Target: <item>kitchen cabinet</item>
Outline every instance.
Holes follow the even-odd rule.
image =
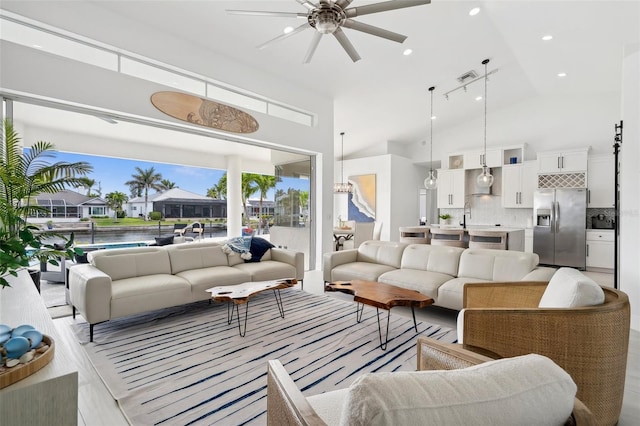
[[[477,169],[482,168],[483,164],[483,158],[486,158],[486,165],[491,168],[492,167],[501,167],[503,159],[502,156],[502,150],[498,149],[487,149],[485,157],[484,150],[478,151],[467,152],[463,154],[463,164],[465,169]]]
[[[590,230],[592,229],[586,231],[586,268],[597,268],[614,269],[614,237],[613,230]]]
[[[538,153],[538,172],[541,173],[578,172],[583,172],[587,170],[588,154],[588,149],[580,149],[582,150],[566,151],[558,151]]]
[[[437,208],[464,208],[465,196],[465,169],[456,169],[452,170],[438,169],[438,176],[437,199]]]
[[[528,161],[520,164],[508,165],[504,165],[502,169],[502,204],[503,208],[533,208],[533,197],[537,184],[537,163],[534,161]]]
[[[587,180],[588,196],[588,207],[593,208],[610,208],[614,206],[614,201],[615,193],[614,186],[615,182],[614,177],[615,172],[614,155],[600,155],[598,156],[590,156],[588,160]]]

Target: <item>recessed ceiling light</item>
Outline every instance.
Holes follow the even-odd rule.
[[[551,35],[546,35],[542,37],[542,40],[545,41],[549,41],[553,39],[553,36]]]
[[[561,72],[556,75],[559,77],[566,77],[567,75],[567,73],[563,72]]]
[[[480,8],[478,7],[474,7],[476,8],[472,8],[469,12],[470,17],[471,16],[475,16],[476,15],[480,12]]]
[[[477,101],[479,101],[483,99],[482,96],[478,96],[474,99]]]
[[[286,34],[290,33],[295,29],[291,26],[288,26],[284,28],[283,32]]]
[[[437,118],[434,114],[432,117],[431,115],[431,120],[433,120],[437,119]]]
[[[408,48],[403,51],[403,55],[406,56],[408,56],[412,54],[412,49]]]
[[[38,44],[34,44],[31,46],[38,49],[42,49],[43,47],[40,45]]]

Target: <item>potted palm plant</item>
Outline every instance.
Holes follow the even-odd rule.
[[[50,233],[44,234],[36,232],[38,227],[27,222],[29,217],[37,213],[50,214],[48,210],[38,206],[34,198],[41,193],[54,193],[78,184],[81,176],[93,171],[91,165],[85,162],[59,162],[49,163],[48,159],[55,158],[54,145],[48,142],[38,141],[28,150],[23,153],[19,137],[10,120],[5,120],[3,124],[2,139],[0,146],[0,289],[9,285],[5,277],[9,275],[17,276],[18,271],[29,266],[32,260],[58,265],[58,259],[64,257],[69,258],[76,253],[82,254],[81,250],[73,248],[73,234],[68,238],[64,236]],[[52,236],[64,242],[55,244],[49,242]],[[33,280],[39,288],[39,277]]]

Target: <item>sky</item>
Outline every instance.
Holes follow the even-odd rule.
[[[224,170],[212,169],[141,161],[61,152],[55,152],[55,158],[51,162],[63,161],[70,162],[86,161],[93,166],[93,172],[86,176],[96,181],[96,186],[91,189],[92,193],[98,193],[99,189],[102,197],[111,192],[118,191],[130,196],[129,187],[124,183],[132,178],[132,174],[137,174],[136,167],[146,170],[152,167],[166,179],[173,182],[181,189],[205,196],[208,189],[217,183],[225,172]],[[309,191],[309,180],[284,177],[277,187],[285,190],[289,188],[305,190]],[[275,191],[271,190],[267,195],[267,200],[273,200]],[[87,191],[82,188],[73,189],[83,194]],[[259,199],[259,192],[250,198]]]

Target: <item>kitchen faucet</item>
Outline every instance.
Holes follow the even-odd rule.
[[[463,229],[466,229],[466,217],[467,213],[469,215],[469,219],[471,219],[471,208],[468,198],[465,202],[463,209]]]

